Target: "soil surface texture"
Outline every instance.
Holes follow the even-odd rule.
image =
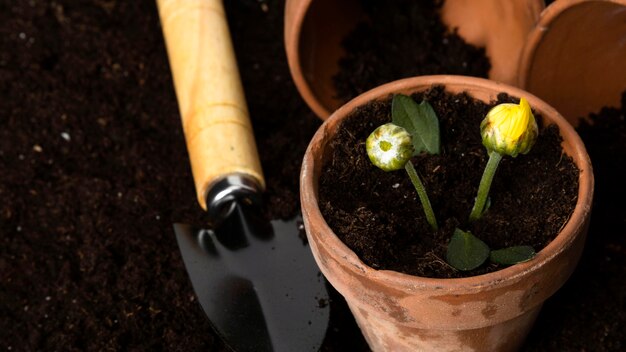
[[[441,153],[437,155],[422,154],[412,159],[432,204],[440,229],[434,232],[426,222],[423,209],[411,181],[404,170],[389,172],[382,171],[370,162],[365,149],[365,140],[376,127],[391,121],[391,104],[389,100],[371,102],[355,110],[341,125],[330,145],[333,151],[321,174],[319,193],[321,211],[331,228],[365,263],[376,269],[394,270],[417,276],[445,278],[471,276],[497,270],[501,267],[487,262],[483,266],[468,272],[458,271],[445,262],[447,246],[455,227],[472,233],[494,250],[523,244],[531,246],[538,252],[554,238],[570,217],[577,200],[579,171],[560,146],[562,140],[555,125],[540,128],[536,143],[527,155],[519,155],[515,158],[505,156],[498,167],[490,192],[490,207],[480,219],[472,223],[467,222],[488,157],[480,136],[480,124],[487,112],[496,102],[485,104],[465,94],[448,94],[443,87],[436,87],[413,96],[416,102],[427,101],[431,104],[439,119],[441,135]],[[497,103],[517,102],[501,93]],[[540,125],[541,117],[536,116]]]
[[[382,0],[361,0],[362,7],[368,19],[360,24],[341,42],[346,52],[339,62],[340,71],[333,77],[337,96],[340,100],[347,101],[363,92],[380,85],[397,79],[421,75],[444,74],[454,74],[481,77],[487,77],[491,65],[483,48],[478,48],[466,43],[453,29],[447,28],[440,19],[440,11],[443,0],[396,0],[392,1]]]
[[[212,329],[198,303],[182,263],[171,224],[176,221],[203,222],[204,216],[197,205],[155,1],[90,0],[20,1],[0,0],[0,261],[0,351],[230,351]],[[598,187],[598,201],[609,201],[601,209],[618,215],[605,224],[595,220],[580,267],[570,282],[552,299],[548,300],[524,351],[623,351],[626,337],[625,292],[626,262],[623,203],[610,184],[614,157],[624,159],[626,136],[622,112],[614,116],[612,125],[596,124],[584,133],[593,157]],[[289,76],[283,45],[283,0],[238,0],[225,3],[268,186],[265,198],[269,217],[288,217],[298,212],[298,171],[305,146],[320,123],[301,100]],[[331,320],[322,351],[369,351],[342,298],[331,289]],[[603,150],[611,150],[611,157],[602,158]],[[610,140],[614,147],[606,149]]]

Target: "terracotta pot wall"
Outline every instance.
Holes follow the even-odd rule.
[[[359,22],[365,18],[358,0],[287,0],[285,15],[285,44],[290,70],[299,92],[310,107],[321,119],[325,119],[342,104],[335,97],[332,77],[338,70],[338,62],[343,53],[340,42]],[[517,83],[517,66],[519,55],[528,34],[538,19],[544,5],[543,0],[447,0],[442,10],[442,20],[451,28],[459,28],[459,33],[468,43],[485,47],[492,64],[492,69],[489,75],[491,79],[511,84]]]
[[[619,107],[621,94],[626,88],[626,0],[603,1],[593,0],[560,0],[555,2],[544,11],[537,26],[531,33],[526,47],[523,52],[520,69],[520,86],[543,99],[553,106],[575,126],[579,117],[585,117],[590,113],[599,111],[604,106]]]
[[[325,276],[346,299],[370,346],[377,351],[512,351],[517,349],[525,337],[544,300],[551,296],[570,276],[582,252],[589,216],[593,191],[593,173],[584,146],[573,129],[555,110],[539,99],[516,88],[486,80],[459,76],[423,76],[391,83],[361,95],[338,110],[320,128],[314,137],[305,156],[301,176],[301,199],[304,221],[309,242],[317,262]],[[367,266],[348,248],[341,242],[328,226],[320,213],[317,202],[317,187],[322,165],[328,156],[327,143],[331,139],[340,120],[356,107],[374,99],[386,98],[391,92],[408,93],[427,89],[434,84],[444,84],[449,92],[466,91],[477,99],[491,102],[499,92],[526,97],[532,106],[550,122],[558,125],[564,138],[563,147],[581,170],[578,202],[571,219],[558,236],[531,261],[515,265],[493,273],[462,279],[440,279],[422,278],[384,270],[377,271]]]
[[[371,319],[365,309],[350,308],[358,321],[368,321],[368,324],[364,324],[361,328],[366,339],[375,351],[490,351],[516,351],[522,346],[525,338],[537,317],[540,311],[541,306],[537,306],[521,316],[499,324],[495,327],[491,326],[475,329],[462,329],[457,331],[426,329],[421,329],[402,326],[397,327],[383,319]],[[419,338],[410,340],[397,340],[396,335],[414,336]],[[381,335],[379,331],[390,331],[394,333]]]

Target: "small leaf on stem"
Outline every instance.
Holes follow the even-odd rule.
[[[506,248],[492,251],[490,255],[490,260],[495,263],[500,264],[507,265],[511,265],[527,261],[533,258],[536,254],[534,250],[531,246],[514,246]]]
[[[489,256],[490,250],[488,246],[481,240],[474,236],[469,232],[463,231],[457,228],[454,232],[452,237],[448,245],[446,259],[449,264],[455,268],[462,271],[468,271],[477,268],[485,262]]]
[[[402,127],[408,131],[412,136],[412,140],[414,147],[414,156],[419,154],[425,151],[430,154],[439,154],[440,148],[440,140],[439,121],[431,105],[426,100],[418,104],[409,96],[398,94],[393,97],[392,104],[392,122],[397,125]]]

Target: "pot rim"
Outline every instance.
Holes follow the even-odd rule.
[[[301,175],[301,196],[304,210],[307,204],[306,216],[311,217],[311,222],[319,220],[324,232],[332,235],[317,239],[321,242],[326,242],[326,248],[331,248],[337,256],[346,260],[348,269],[358,271],[374,280],[406,291],[421,288],[458,292],[477,291],[495,284],[502,285],[517,282],[530,273],[536,271],[553,260],[574,242],[579,228],[584,226],[591,210],[594,180],[591,162],[582,141],[571,125],[553,108],[537,97],[521,89],[501,83],[480,78],[450,75],[434,75],[409,78],[391,82],[368,91],[353,99],[333,113],[316,132],[305,154]],[[558,126],[562,137],[573,147],[570,154],[580,171],[577,203],[569,220],[556,237],[531,260],[504,268],[494,272],[463,278],[431,278],[415,276],[390,270],[376,270],[363,263],[358,256],[339,239],[328,225],[321,214],[317,200],[317,180],[314,180],[314,162],[312,154],[312,146],[319,143],[327,134],[327,130],[332,127],[357,107],[371,100],[383,99],[396,92],[421,91],[433,85],[444,85],[447,91],[449,86],[459,87],[459,91],[480,90],[493,93],[493,97],[502,92],[518,97],[524,96],[535,109]]]
[[[301,35],[302,29],[305,19],[313,0],[301,1],[292,1],[287,1],[284,16],[285,27],[284,36],[285,48],[287,56],[288,66],[296,87],[302,97],[315,114],[322,119],[326,119],[331,113],[329,109],[321,103],[317,96],[313,91],[308,79],[306,78],[302,69],[300,53]]]
[[[530,72],[531,72],[536,52],[553,22],[564,13],[573,8],[580,5],[585,5],[591,3],[611,3],[626,6],[626,0],[560,0],[552,3],[541,12],[539,19],[535,26],[528,35],[524,47],[521,52],[517,75],[518,79],[518,86],[524,88],[527,86]]]
[[[323,104],[317,93],[314,92],[310,78],[306,76],[303,70],[301,62],[300,47],[302,43],[301,39],[304,23],[314,0],[287,0],[285,5],[284,20],[285,25],[283,37],[289,70],[296,87],[303,99],[314,113],[322,120],[327,120],[333,111],[331,107]],[[542,0],[527,0],[539,8],[545,10],[545,2]],[[512,78],[516,81],[520,80],[519,76]],[[520,55],[518,59],[522,60],[522,53],[520,50]],[[518,67],[517,74],[521,72]],[[588,0],[576,0],[579,1],[590,1]]]

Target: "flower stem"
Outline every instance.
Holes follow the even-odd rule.
[[[487,199],[494,175],[497,168],[503,156],[497,152],[493,151],[489,154],[489,159],[484,171],[480,182],[477,196],[472,210],[469,217],[469,221],[472,222],[478,220],[482,215],[484,211],[485,203]]]
[[[410,159],[405,165],[405,169],[408,173],[409,177],[417,192],[421,203],[423,207],[427,221],[430,225],[433,230],[437,230],[438,228],[437,222],[429,199],[425,189]]]

